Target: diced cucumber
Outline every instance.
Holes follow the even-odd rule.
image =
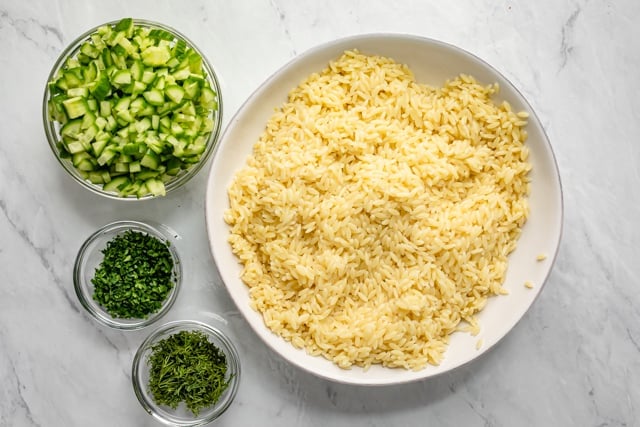
[[[171,157],[173,158],[170,158],[167,164],[167,168],[166,173],[169,175],[174,176],[178,174],[181,171],[182,167],[182,161],[175,157]]]
[[[138,133],[142,133],[149,129],[151,126],[151,120],[148,118],[143,118],[135,123],[135,128]]]
[[[183,83],[183,88],[185,92],[185,97],[188,99],[196,99],[200,96],[201,83],[202,82],[192,78],[189,78]]]
[[[133,33],[134,26],[133,19],[131,18],[124,18],[118,22],[113,29],[114,31],[127,33],[130,38]]]
[[[108,139],[103,139],[105,140],[97,140],[92,143],[92,148],[94,156],[99,157],[107,145],[109,141]]]
[[[99,130],[97,125],[93,124],[93,125],[89,126],[82,134],[80,137],[81,140],[87,143],[93,142],[92,141],[96,138],[94,137],[98,134]]]
[[[96,117],[94,113],[90,111],[88,111],[83,117],[81,123],[81,129],[84,130],[88,129],[90,127],[95,124]]]
[[[96,80],[99,70],[98,65],[98,61],[97,59],[95,60],[90,62],[83,70],[84,82],[92,82]]]
[[[60,139],[56,145],[62,158],[68,158],[81,176],[93,183],[122,196],[165,195],[165,184],[200,160],[207,147],[208,135],[214,130],[218,97],[207,81],[202,58],[186,41],[164,30],[137,26],[131,18],[125,18],[113,26],[103,25],[87,38],[75,56],[66,59],[63,67],[48,84],[50,96],[47,107],[49,119],[60,124]]]
[[[95,123],[99,130],[103,130],[106,126],[107,125],[107,121],[104,117],[100,116],[99,116],[95,119]]]
[[[164,104],[164,96],[162,92],[160,90],[156,89],[152,89],[143,93],[143,96],[150,105],[156,106],[160,106]]]
[[[99,111],[101,116],[104,117],[108,118],[111,114],[111,103],[108,101],[100,101],[100,107]]]
[[[162,153],[162,152],[164,148],[164,142],[163,142],[154,135],[152,134],[148,134],[145,136],[144,143],[147,148],[151,149],[153,151],[158,154]]]
[[[140,188],[141,182],[138,180],[134,181],[132,181],[123,186],[119,187],[119,191],[122,196],[136,195],[138,192]]]
[[[72,162],[74,166],[78,166],[82,161],[89,159],[93,159],[91,155],[88,153],[84,151],[79,151],[81,152],[75,153],[72,157]]]
[[[114,149],[109,148],[105,148],[102,152],[100,156],[98,157],[97,162],[100,166],[109,165],[110,165],[112,160],[116,157],[117,153]]]
[[[133,161],[129,163],[129,172],[134,173],[136,173],[141,172],[142,168],[140,162],[138,161]]]
[[[100,52],[93,44],[87,41],[87,42],[83,43],[80,49],[81,53],[87,56],[95,59],[99,56]]]
[[[134,81],[127,89],[131,94],[136,95],[137,95],[143,92],[147,87],[147,85],[140,81]]]
[[[166,62],[166,66],[171,70],[176,69],[176,68],[180,63],[180,62],[177,57],[173,57],[168,61]]]
[[[118,45],[122,47],[126,52],[127,54],[131,55],[135,53],[135,48],[133,44],[126,38],[122,38],[118,41]]]
[[[66,95],[62,94],[55,94],[48,102],[48,109],[49,115],[53,120],[63,124],[67,123],[68,118],[66,110],[61,102],[66,99]]]
[[[95,170],[95,166],[93,162],[92,163],[93,158],[90,159],[86,158],[88,159],[84,159],[74,166],[78,169],[82,171],[87,171],[87,172]]]
[[[158,46],[150,46],[140,53],[144,65],[156,67],[157,66],[162,66],[166,65],[171,58],[171,52],[168,47]]]
[[[119,192],[121,188],[123,188],[130,183],[130,179],[126,176],[119,176],[113,178],[107,183],[103,186],[103,190],[110,192]]]
[[[128,111],[131,102],[131,98],[129,97],[123,97],[118,100],[115,105],[114,108],[116,112],[124,111]]]
[[[215,92],[211,88],[207,87],[203,87],[201,90],[200,100],[200,104],[205,108],[212,109],[217,109],[217,96]]]
[[[119,119],[123,122],[127,123],[131,123],[135,120],[130,110],[126,109],[125,110],[121,110],[116,112],[116,118]]]
[[[156,111],[155,108],[147,103],[142,109],[138,111],[137,116],[140,117],[150,117],[154,115]]]
[[[152,178],[145,181],[145,184],[150,192],[155,196],[164,196],[166,193],[166,189],[164,184],[162,181]]]
[[[136,174],[136,179],[143,180],[141,181],[146,181],[147,179],[154,178],[158,177],[160,174],[160,172],[146,169],[142,169],[140,173]]]
[[[73,141],[66,144],[66,148],[69,153],[71,154],[75,154],[86,151],[85,150],[84,145],[79,141]],[[78,166],[75,164],[74,162],[74,166]]]
[[[191,73],[190,74],[190,70],[187,66],[183,68],[179,69],[172,74],[173,78],[176,80],[184,80],[188,79]]]
[[[150,149],[149,149],[141,160],[140,162],[141,166],[154,170],[158,169],[158,168],[160,164],[160,159],[157,153]]]
[[[87,87],[75,87],[77,88],[72,88],[68,90],[67,91],[67,96],[70,98],[74,98],[79,97],[86,98],[88,94],[89,91]]]
[[[184,57],[187,52],[187,45],[184,39],[177,39],[172,52],[174,56],[178,59],[180,59]]]
[[[171,123],[171,133],[176,136],[180,136],[184,134],[184,130],[182,126],[176,121],[175,121]]]
[[[89,173],[88,178],[89,181],[94,184],[103,184],[105,183],[103,174],[97,171],[93,171]]]
[[[108,116],[107,119],[107,127],[106,125],[105,129],[112,132],[116,131],[117,125],[117,123],[114,117],[112,116]]]
[[[130,71],[128,70],[119,70],[114,73],[114,74],[111,79],[112,84],[122,87],[123,86],[130,84],[132,80],[132,75]]]
[[[72,119],[80,117],[86,113],[89,109],[87,103],[86,98],[79,96],[74,97],[66,99],[62,103],[66,111],[68,117]]]
[[[176,103],[180,103],[182,100],[184,96],[185,92],[183,88],[177,85],[170,85],[165,88],[165,93],[167,97],[171,100]]]
[[[115,172],[117,172],[124,173],[129,172],[129,164],[124,162],[115,162],[114,164]]]
[[[144,154],[146,151],[145,144],[139,143],[129,143],[124,145],[122,149],[122,154],[131,156],[134,155]]]
[[[140,183],[136,196],[139,198],[141,198],[145,196],[150,193],[150,192],[147,186],[146,187],[146,182],[141,182],[143,183]]]
[[[166,83],[166,76],[159,73],[157,73],[157,77],[155,81],[153,83],[154,88],[163,91],[165,87]]]
[[[78,67],[74,67],[76,68],[71,68],[64,72],[63,75],[65,83],[67,89],[81,86],[84,82],[84,78],[82,68]]]
[[[98,110],[98,102],[96,99],[90,98],[88,99],[87,100],[87,104],[89,111],[94,112]]]
[[[140,79],[138,80],[140,80],[147,85],[151,84],[155,79],[156,77],[156,73],[149,69],[145,69]]]
[[[69,137],[77,139],[80,134],[82,130],[82,119],[72,120],[67,122],[61,129],[61,136],[65,137]]]

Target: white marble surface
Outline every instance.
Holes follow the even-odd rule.
[[[74,257],[82,241],[96,228],[115,219],[153,219],[176,229],[185,268],[185,287],[168,319],[190,317],[205,319],[226,329],[236,339],[242,355],[243,377],[234,405],[215,424],[232,426],[402,426],[406,425],[487,426],[640,426],[640,173],[640,121],[640,3],[635,0],[605,1],[392,1],[388,0],[307,2],[291,0],[221,1],[145,1],[0,0],[0,226],[0,426],[156,426],[136,401],[130,382],[130,365],[134,351],[147,332],[117,332],[97,325],[83,312],[74,295],[71,274]],[[238,313],[217,276],[206,241],[203,205],[206,171],[179,192],[161,200],[135,204],[104,200],[80,188],[59,168],[45,140],[41,122],[41,99],[49,70],[64,46],[87,28],[126,16],[156,20],[177,28],[199,45],[214,65],[222,81],[226,123],[249,94],[279,66],[310,47],[341,36],[384,31],[418,34],[455,44],[487,60],[516,84],[540,115],[556,152],[564,187],[565,219],[563,238],[557,262],[544,291],[524,319],[497,347],[470,365],[428,381],[381,388],[363,388],[329,383],[292,367],[262,344]]]

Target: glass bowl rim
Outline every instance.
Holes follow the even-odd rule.
[[[203,426],[220,417],[229,407],[234,400],[239,386],[241,371],[241,365],[238,351],[235,345],[227,333],[200,320],[184,319],[168,322],[158,327],[145,338],[136,351],[132,364],[131,377],[135,395],[145,411],[161,422],[167,425],[184,427]],[[146,397],[142,390],[144,386],[141,382],[141,372],[147,369],[144,356],[158,339],[164,336],[169,336],[182,330],[198,330],[219,341],[214,344],[224,352],[229,367],[233,376],[230,380],[230,385],[218,401],[212,405],[213,409],[211,413],[194,417],[187,421],[182,421],[166,418],[163,411],[158,409],[158,405]]]
[[[121,20],[113,20],[95,26],[91,28],[72,40],[62,51],[54,63],[48,75],[44,90],[42,108],[42,117],[45,134],[49,146],[58,162],[71,178],[84,188],[95,194],[114,200],[129,201],[141,201],[159,198],[151,193],[141,197],[133,195],[123,197],[111,192],[104,191],[101,185],[91,183],[80,176],[73,165],[66,159],[61,158],[56,147],[59,137],[55,128],[56,121],[49,118],[48,101],[50,97],[49,84],[58,72],[64,65],[65,61],[77,53],[84,42],[102,26],[114,26]],[[167,194],[182,187],[194,177],[204,166],[214,153],[222,131],[223,111],[223,104],[220,81],[212,65],[199,47],[181,32],[172,27],[162,23],[146,19],[132,18],[134,24],[151,28],[163,29],[182,39],[202,57],[203,67],[207,73],[207,78],[217,95],[217,110],[213,111],[214,127],[207,139],[206,149],[202,154],[200,160],[178,177],[165,183]]]
[[[118,220],[102,226],[92,233],[82,244],[76,256],[73,269],[74,290],[81,305],[93,318],[101,324],[115,329],[131,331],[141,329],[155,323],[167,314],[177,299],[182,283],[182,263],[177,249],[168,234],[162,231],[163,224],[154,225],[144,221],[136,220]],[[98,306],[87,293],[83,274],[85,267],[84,260],[89,255],[88,251],[96,241],[108,233],[114,232],[118,235],[128,230],[141,231],[158,238],[166,244],[172,257],[174,265],[172,270],[174,274],[173,281],[174,285],[159,310],[142,319],[116,319]]]

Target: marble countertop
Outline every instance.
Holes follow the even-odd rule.
[[[291,0],[219,1],[21,1],[0,0],[0,126],[4,135],[0,144],[0,236],[0,426],[157,426],[137,402],[131,386],[130,367],[135,350],[148,331],[120,332],[101,327],[89,318],[75,298],[72,281],[73,260],[82,241],[99,226],[117,219],[149,219],[167,224],[180,235],[179,246],[186,269],[184,289],[166,320],[189,317],[209,321],[228,331],[239,345],[243,366],[242,382],[233,406],[215,424],[232,426],[420,426],[640,426],[640,175],[637,164],[640,160],[640,54],[640,4],[636,1],[461,1],[457,2],[394,0],[308,2]],[[565,217],[563,237],[556,264],[542,293],[525,317],[496,347],[471,364],[429,380],[397,386],[366,388],[327,382],[291,366],[262,343],[239,314],[219,278],[206,241],[203,203],[207,172],[203,172],[185,188],[163,199],[141,203],[122,203],[102,199],[81,188],[64,173],[47,146],[41,122],[41,99],[48,74],[61,49],[89,27],[126,16],[156,20],[180,30],[202,48],[221,78],[226,123],[255,88],[284,63],[313,46],[343,36],[373,32],[404,32],[434,38],[462,47],[492,64],[520,89],[540,116],[556,153],[564,189]]]

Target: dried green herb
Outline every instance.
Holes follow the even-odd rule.
[[[149,390],[158,405],[167,405],[175,410],[181,402],[185,402],[187,409],[197,416],[202,409],[215,404],[229,385],[230,379],[225,380],[228,366],[225,355],[216,345],[210,342],[205,334],[199,331],[180,331],[160,341],[152,347],[152,351],[147,362],[150,368],[149,377]]]
[[[97,302],[110,314],[114,317],[125,318],[145,318],[159,309],[174,285],[172,277],[173,259],[166,243],[151,235],[133,230],[128,230],[109,241],[102,252],[104,257],[101,263],[95,271],[92,281],[94,288],[93,299]]]

